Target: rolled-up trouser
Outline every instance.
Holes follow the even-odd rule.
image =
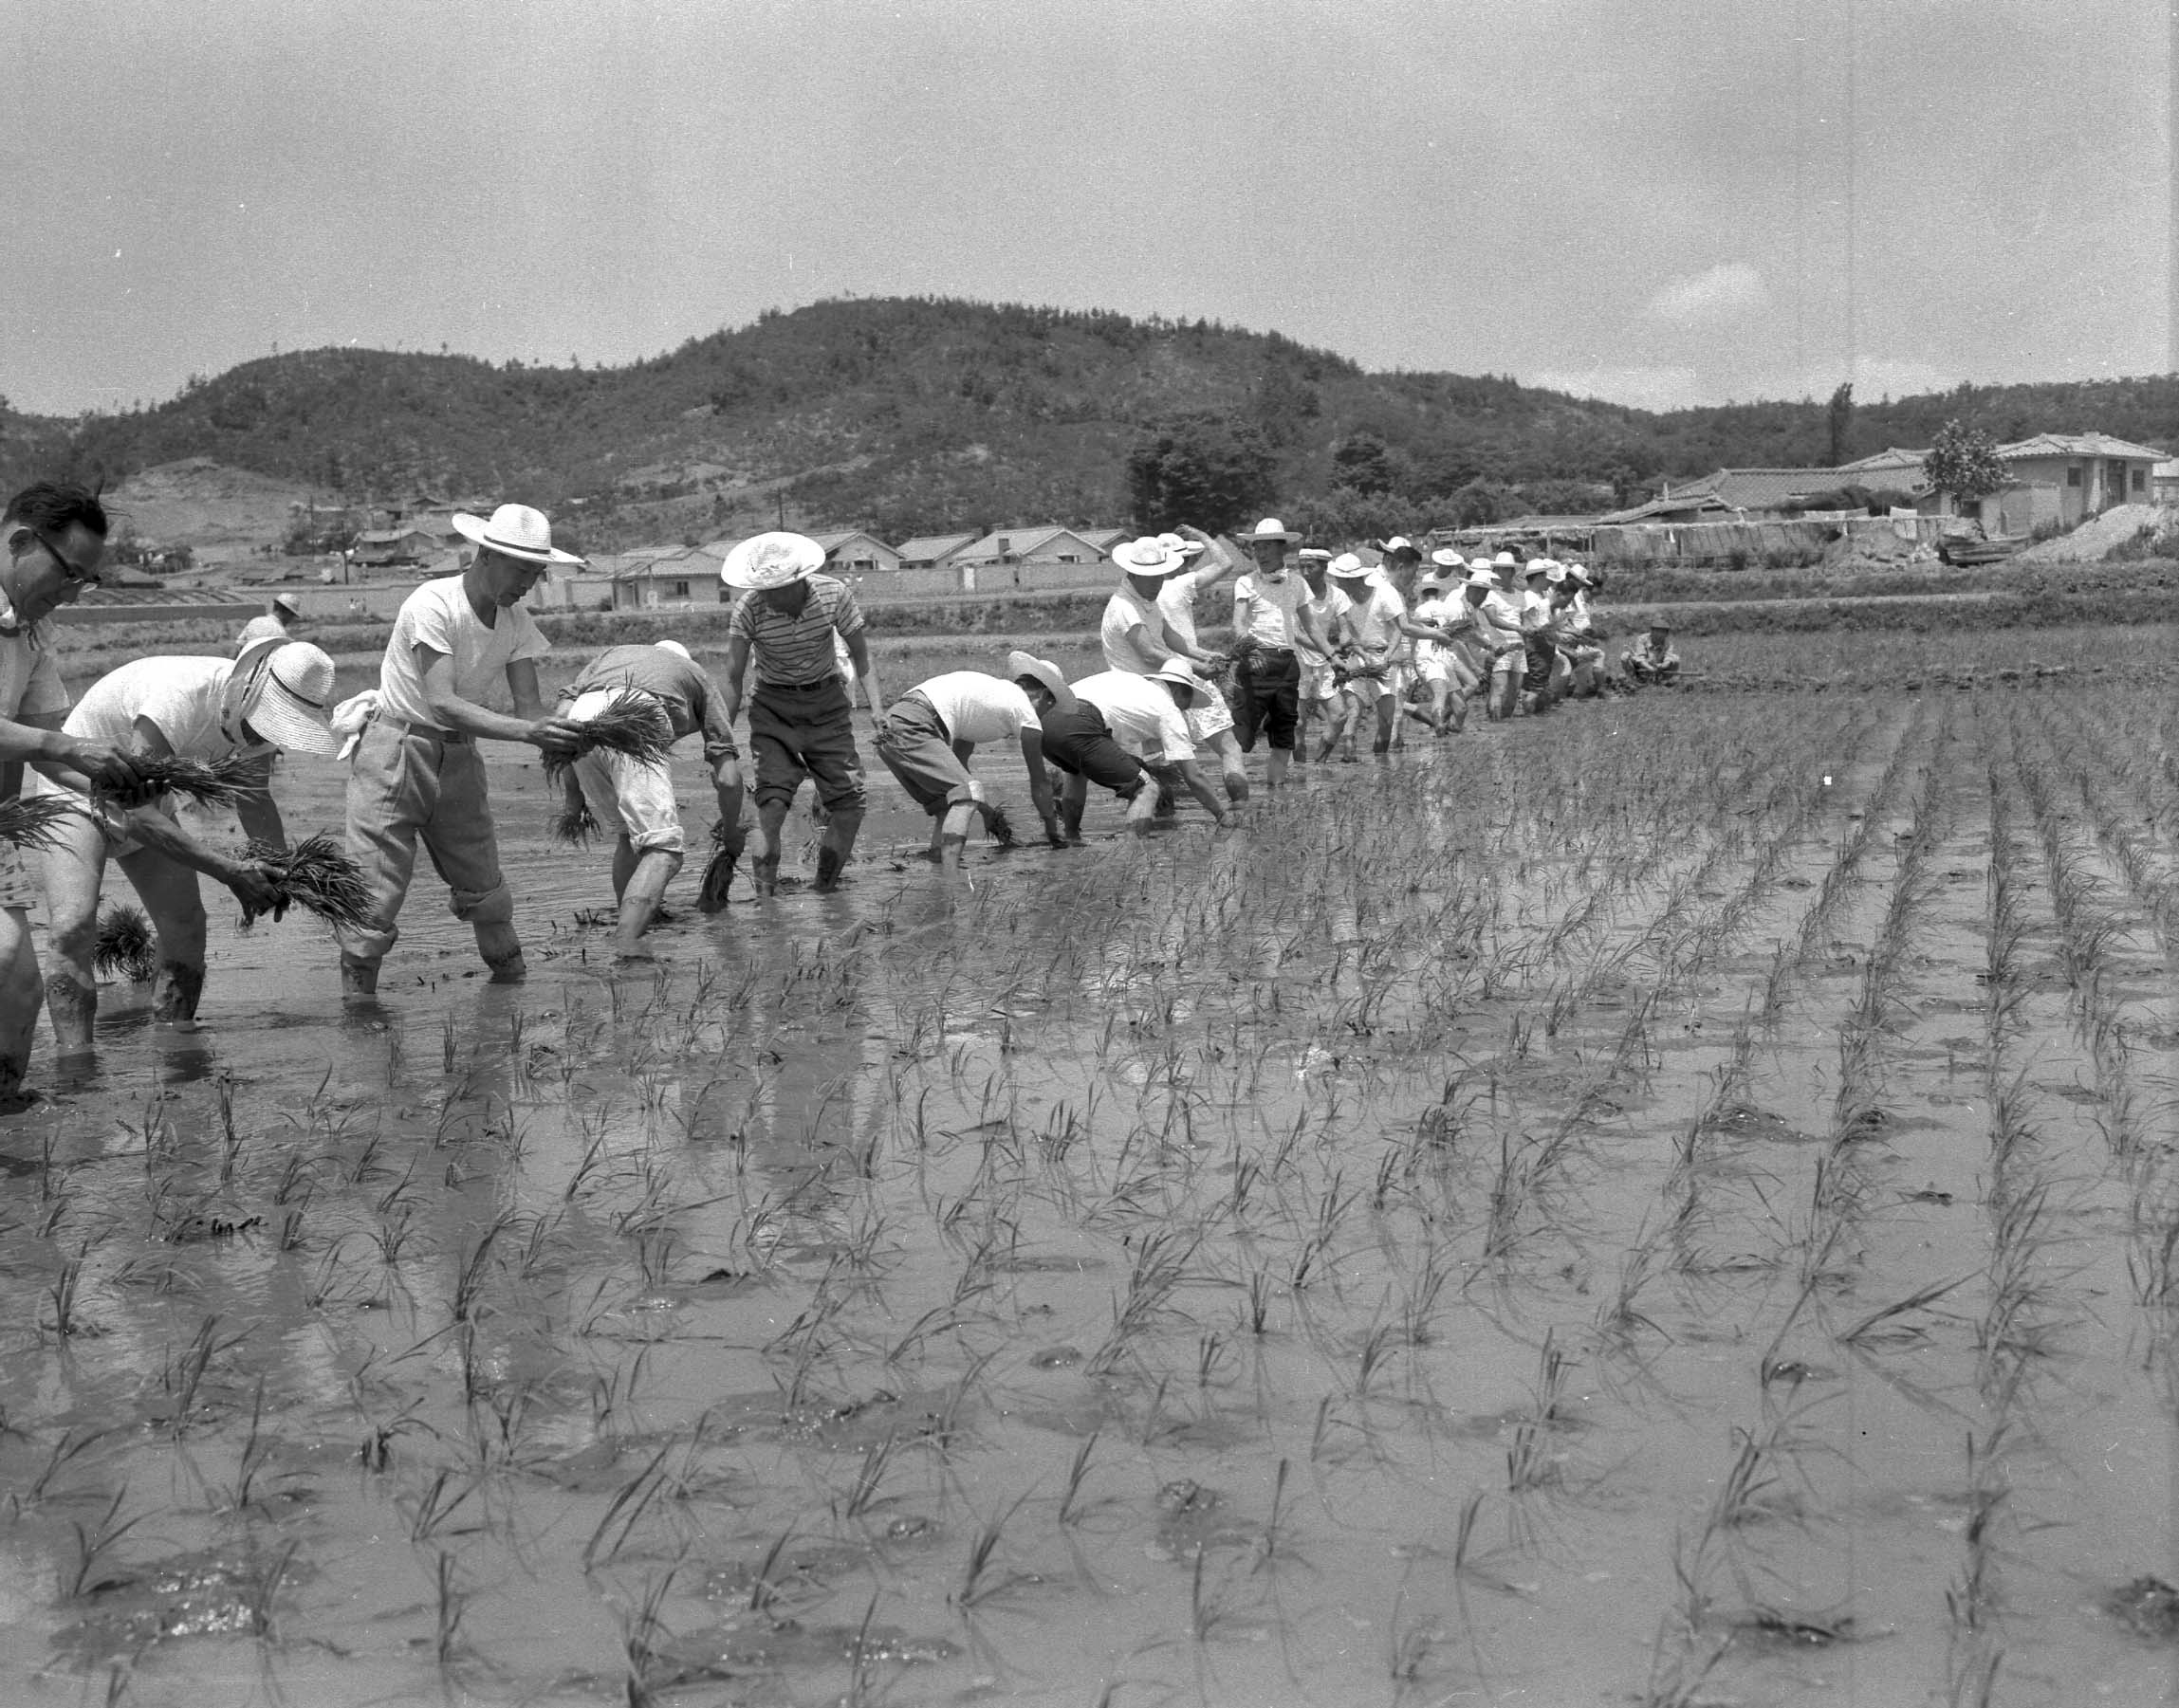
[[[749,704],[749,739],[756,775],[753,796],[758,806],[791,800],[804,778],[813,780],[821,803],[831,813],[859,809],[864,803],[864,776],[854,739],[851,704],[844,684],[837,675],[815,685],[779,686],[759,683]]]
[[[932,703],[918,690],[911,690],[889,708],[878,725],[875,744],[879,760],[923,810],[933,817],[941,817],[956,804],[967,804],[978,799],[977,785],[954,749],[945,724]]]
[[[1242,659],[1236,669],[1235,725],[1243,751],[1252,751],[1259,734],[1265,734],[1272,750],[1291,751],[1300,710],[1301,663],[1294,651],[1283,649],[1253,648]]]
[[[348,846],[373,893],[364,926],[338,930],[343,955],[358,961],[381,961],[398,937],[396,922],[413,876],[416,844],[420,839],[439,877],[449,886],[453,916],[474,926],[511,924],[513,900],[501,872],[483,762],[473,741],[449,742],[436,735],[408,731],[376,719],[364,728],[352,758],[346,795]]]
[[[638,854],[658,851],[679,854],[686,848],[669,765],[604,748],[592,748],[576,759],[571,767],[589,810],[602,830],[617,836],[625,835]],[[625,695],[652,698],[638,689],[619,687],[590,690],[575,698],[564,715],[577,722],[590,721]]]

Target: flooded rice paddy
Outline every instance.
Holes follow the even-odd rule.
[[[419,878],[377,1010],[342,1014],[331,947],[307,920],[215,934],[203,1033],[155,1031],[143,988],[108,987],[100,1069],[2,1130],[0,1662],[19,1702],[2145,1702],[2165,1699],[2179,1617],[2172,1501],[2179,1197],[2172,1121],[2179,730],[2169,697],[2073,679],[1989,693],[1657,696],[1584,707],[1364,765],[1311,768],[1239,834],[1213,837],[1193,814],[1140,847],[1094,807],[1088,850],[974,855],[975,893],[945,894],[889,781],[848,891],[695,917],[686,872],[654,968],[612,975],[604,858],[546,844],[547,795],[533,765],[492,772],[533,971],[525,988],[486,987],[434,883]],[[339,823],[337,772],[299,764],[282,788],[296,832]]]

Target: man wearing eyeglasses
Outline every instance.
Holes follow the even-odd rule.
[[[16,493],[0,512],[0,542],[5,543],[5,561],[0,563],[0,801],[19,795],[24,763],[75,771],[129,803],[141,782],[126,752],[105,741],[65,735],[60,727],[71,703],[50,654],[48,616],[97,584],[109,524],[98,497],[80,486],[41,482]],[[18,848],[0,844],[0,1114],[17,1112],[36,1099],[23,1085],[44,994],[26,915],[39,895]]]

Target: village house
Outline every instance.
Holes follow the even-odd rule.
[[[955,556],[978,539],[974,533],[951,534],[915,537],[904,542],[896,550],[899,568],[909,570],[924,570],[947,567]]]
[[[949,561],[963,568],[965,587],[979,586],[986,588],[1034,584],[1040,579],[1057,579],[1057,572],[1092,569],[1110,556],[1071,528],[1051,524],[992,531],[961,549]]]
[[[718,577],[725,552],[714,545],[694,546],[676,545],[640,548],[593,560],[592,570],[611,576],[613,610],[659,610],[731,601]]]
[[[2154,503],[2153,471],[2165,453],[2099,432],[2045,433],[1996,448],[2011,480],[2003,491],[1979,501],[1974,516],[1990,534],[2021,535],[2049,524],[2067,529],[2120,503]],[[1841,467],[1837,473],[1863,485],[1892,486],[1914,493],[1917,508],[1926,514],[1956,514],[1959,510],[1949,495],[1935,493],[1926,475],[1926,452],[1894,448]]]
[[[817,534],[810,536],[826,553],[825,572],[842,579],[854,579],[874,573],[894,573],[904,567],[902,553],[869,533],[858,530]]]

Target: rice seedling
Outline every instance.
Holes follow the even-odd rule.
[[[69,1520],[77,1543],[75,1563],[62,1580],[61,1594],[64,1601],[72,1601],[96,1592],[111,1581],[106,1563],[109,1555],[126,1536],[154,1515],[148,1509],[123,1520],[119,1515],[129,1492],[126,1482],[114,1493],[102,1514],[88,1525],[79,1520]]]
[[[38,851],[54,846],[60,826],[76,808],[62,797],[47,795],[18,796],[0,801],[0,840],[20,850]]]
[[[234,752],[208,761],[180,755],[132,754],[130,762],[141,787],[154,796],[178,795],[201,807],[213,810],[230,809],[262,787],[260,762]],[[106,792],[94,786],[93,799],[102,799]]]
[[[93,958],[93,968],[99,977],[124,979],[132,983],[147,983],[157,975],[157,945],[147,915],[140,908],[129,903],[114,903],[100,910]]]
[[[334,927],[359,927],[367,922],[373,903],[372,890],[358,863],[330,833],[317,833],[284,850],[258,843],[248,844],[244,855],[258,865],[277,896],[271,911],[275,919],[282,918],[289,906],[300,906]],[[246,912],[242,923],[246,928],[254,917]]]
[[[548,757],[545,766],[547,778],[557,781],[582,754],[592,752],[616,753],[648,764],[662,764],[672,754],[674,740],[670,722],[656,701],[646,694],[623,689],[603,708],[580,724],[581,737],[574,755]]]
[[[580,848],[584,846],[600,833],[600,826],[591,810],[586,799],[578,796],[565,800],[551,821],[549,835],[553,841]]]

